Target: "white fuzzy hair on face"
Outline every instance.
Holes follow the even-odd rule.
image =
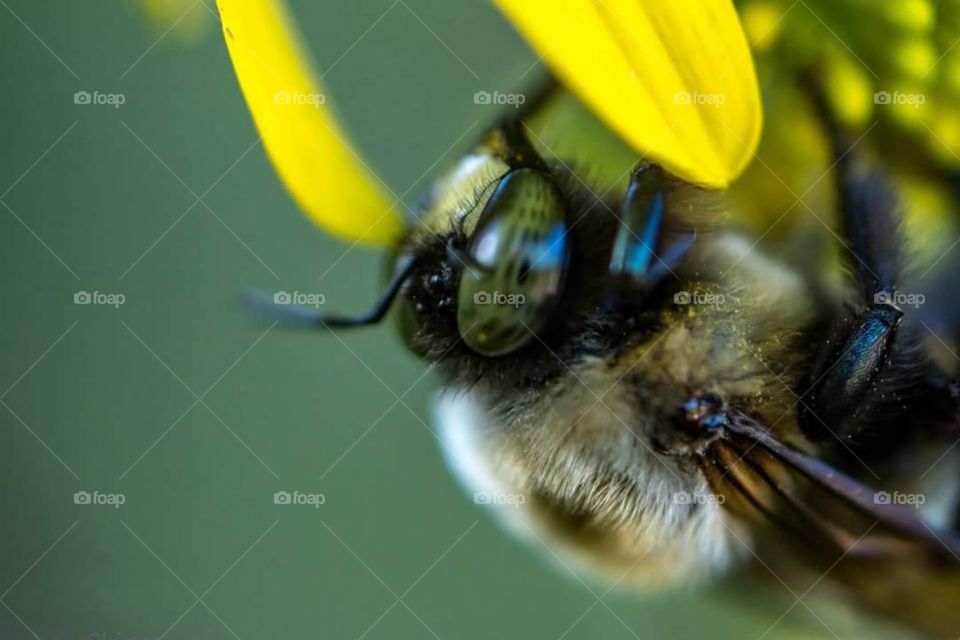
[[[500,426],[492,426],[475,393],[443,393],[436,399],[435,409],[448,462],[476,503],[489,505],[500,520],[520,537],[551,547],[563,565],[597,579],[627,585],[662,588],[666,584],[701,580],[725,569],[736,555],[739,543],[730,536],[737,526],[713,500],[694,505],[694,499],[677,496],[710,496],[709,488],[699,473],[692,475],[688,469],[669,469],[668,463],[625,442],[632,437],[627,430],[612,429],[608,438],[597,438],[594,420],[610,419],[608,410],[601,408],[581,420],[573,430],[591,439],[591,446],[570,437],[546,459],[528,460],[496,435]],[[591,522],[605,530],[584,537],[571,530],[542,502],[546,484],[566,502],[582,506]],[[633,485],[623,485],[623,478],[635,478]],[[737,530],[737,536],[744,540],[747,534]],[[608,455],[617,450],[625,452],[621,455]]]

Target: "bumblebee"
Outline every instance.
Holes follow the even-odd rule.
[[[921,265],[910,259],[896,196],[878,163],[847,137],[850,113],[833,102],[838,75],[816,70],[820,56],[800,56],[786,81],[805,83],[832,151],[835,224],[822,238],[755,236],[742,232],[721,191],[741,174],[757,149],[764,114],[751,51],[732,2],[673,3],[621,0],[545,3],[499,0],[496,4],[562,83],[512,102],[518,109],[487,132],[464,158],[434,184],[404,226],[330,110],[289,100],[289,95],[324,96],[282,2],[218,0],[225,42],[266,151],[294,199],[321,227],[354,243],[391,243],[386,291],[368,312],[350,318],[255,298],[257,309],[327,331],[363,327],[394,317],[406,344],[441,374],[442,388],[436,404],[444,451],[462,482],[516,530],[548,542],[567,561],[612,581],[652,587],[707,581],[737,567],[761,567],[802,595],[827,578],[861,603],[935,635],[960,636],[960,559],[958,458],[960,305],[951,257]],[[845,270],[813,258],[825,240],[834,246]],[[802,28],[785,48],[814,41]],[[795,121],[781,118],[776,129],[794,128]]]
[[[700,582],[754,557],[826,570],[883,609],[906,600],[920,578],[949,581],[960,564],[957,503],[960,475],[954,450],[960,406],[957,371],[931,334],[960,338],[956,280],[946,264],[929,280],[920,281],[905,261],[897,202],[885,176],[857,153],[822,103],[821,114],[833,148],[838,209],[833,237],[847,265],[846,282],[834,288],[815,269],[757,249],[757,241],[737,231],[719,193],[687,183],[639,159],[622,184],[603,192],[544,140],[542,123],[563,99],[548,90],[517,116],[503,121],[429,191],[390,258],[391,276],[382,298],[365,314],[349,317],[296,309],[298,321],[328,330],[367,326],[393,315],[409,348],[439,370],[443,384],[436,410],[448,461],[468,490],[486,496],[520,496],[498,512],[509,526],[548,541],[575,565],[611,579],[647,586]],[[900,304],[904,292],[929,292],[924,311]],[[923,627],[955,632],[947,617],[932,622],[927,602]],[[960,603],[960,587],[946,588],[945,611]],[[904,496],[923,496],[923,505],[905,504]],[[268,308],[289,318],[291,306]],[[936,462],[937,473],[918,475]]]

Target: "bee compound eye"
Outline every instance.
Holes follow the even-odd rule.
[[[561,296],[570,254],[570,244],[567,233],[564,198],[550,175],[537,169],[522,168],[511,171],[500,182],[485,207],[468,246],[470,264],[463,265],[458,294],[457,323],[460,336],[471,349],[485,356],[506,355],[524,346],[545,328]]]

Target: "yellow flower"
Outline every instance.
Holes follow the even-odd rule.
[[[835,207],[833,181],[826,176],[833,162],[823,132],[823,123],[812,116],[809,97],[798,78],[805,73],[816,73],[836,116],[856,143],[858,154],[871,157],[896,179],[907,216],[905,225],[919,256],[940,255],[952,241],[949,189],[942,176],[956,175],[960,162],[960,122],[957,117],[960,92],[960,3],[929,0],[897,0],[892,2],[817,0],[736,0],[753,50],[763,92],[766,122],[770,123],[754,162],[731,191],[731,199],[741,219],[759,235],[774,241],[808,227],[815,229],[821,224],[811,212],[816,212],[827,224]]]
[[[761,106],[751,55],[732,3],[727,0],[498,0],[497,4],[561,80],[604,124],[625,140],[637,154],[655,160],[683,178],[710,187],[726,187],[748,164],[758,143],[761,127]],[[224,34],[238,80],[269,156],[289,191],[308,215],[331,233],[356,242],[389,243],[402,228],[399,215],[373,172],[354,149],[332,112],[332,102],[311,71],[303,48],[282,0],[218,0]]]
[[[955,118],[942,117],[943,113],[955,114],[960,96],[960,49],[955,45],[960,39],[960,3],[929,0],[896,0],[891,2],[814,0],[797,3],[790,0],[738,0],[747,33],[758,53],[757,62],[764,85],[765,104],[771,105],[771,94],[783,91],[782,86],[796,81],[798,71],[819,70],[829,99],[839,118],[852,129],[862,131],[877,121],[885,137],[906,137],[923,147],[930,160],[960,167],[960,143],[956,135]],[[778,113],[768,112],[767,118],[793,119],[797,107],[791,104],[788,111]]]

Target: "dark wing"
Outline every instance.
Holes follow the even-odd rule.
[[[843,473],[817,458],[779,440],[752,417],[734,408],[726,408],[722,436],[703,454],[702,467],[714,491],[726,497],[725,506],[742,517],[763,519],[785,530],[809,544],[828,545],[856,556],[884,556],[915,551],[919,546],[946,560],[960,564],[960,532],[935,529],[922,520],[913,509],[892,503],[889,496]]]

